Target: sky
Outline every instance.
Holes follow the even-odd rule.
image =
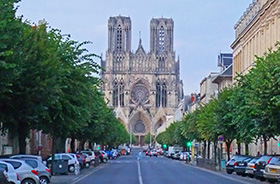
[[[63,34],[70,34],[72,39],[80,42],[85,41],[91,41],[92,44],[85,46],[90,52],[102,55],[104,60],[108,44],[108,32],[107,25],[109,17],[121,15],[130,17],[132,24],[132,50],[136,51],[139,41],[139,30],[141,32],[142,45],[147,53],[150,48],[149,41],[150,35],[150,20],[153,18],[172,18],[174,21],[174,49],[176,56],[180,58],[180,77],[183,81],[184,85],[184,94],[188,95],[194,92],[199,94],[200,90],[199,83],[212,72],[218,72],[220,71],[217,65],[218,54],[232,52],[230,46],[235,39],[234,26],[253,0],[156,0],[22,0],[18,5],[17,17],[23,15],[23,19],[37,24],[38,20],[45,19],[52,28],[60,29]],[[97,63],[100,60],[96,59]]]

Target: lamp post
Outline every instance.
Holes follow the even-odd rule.
[[[132,127],[130,123],[130,149],[132,146]]]

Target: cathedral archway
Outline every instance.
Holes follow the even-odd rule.
[[[136,137],[137,138],[136,145],[143,145],[144,143],[144,136],[150,131],[151,125],[150,127],[151,121],[146,114],[140,111],[140,112],[135,113],[132,117],[129,122],[129,132],[134,134]]]

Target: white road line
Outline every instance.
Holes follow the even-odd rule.
[[[143,184],[141,172],[140,165],[139,161],[137,161],[138,167],[138,174],[139,180],[139,184]]]
[[[92,174],[101,169],[104,168],[104,164],[103,166],[99,166],[99,168],[98,168],[95,170],[94,170],[91,172],[80,178],[79,178],[76,180],[72,182],[71,183],[71,184],[75,184],[80,181]],[[106,165],[108,165],[107,163]]]

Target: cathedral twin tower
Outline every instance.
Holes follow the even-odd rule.
[[[104,81],[103,90],[109,106],[114,108],[117,116],[126,127],[129,132],[131,132],[138,137],[138,143],[143,145],[143,138],[147,133],[156,134],[158,128],[164,124],[168,117],[173,117],[176,108],[179,102],[183,97],[183,85],[179,75],[179,61],[176,61],[173,49],[174,37],[173,38],[174,23],[172,19],[166,18],[153,18],[150,22],[150,52],[146,53],[143,47],[140,38],[138,48],[134,54],[131,49],[131,22],[130,17],[118,16],[114,17],[110,17],[108,21],[108,49],[106,53],[106,60],[101,63],[104,70],[101,74],[102,80]]]

